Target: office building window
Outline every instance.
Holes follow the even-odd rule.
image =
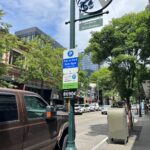
[[[16,65],[18,59],[21,58],[22,54],[13,50],[10,52],[9,63],[9,64]]]

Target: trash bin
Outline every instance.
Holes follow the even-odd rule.
[[[115,139],[119,139],[124,140],[124,144],[126,144],[128,140],[129,133],[128,129],[127,118],[125,110],[125,108],[110,108],[108,111],[107,120],[108,118],[108,134],[109,142],[110,142]]]

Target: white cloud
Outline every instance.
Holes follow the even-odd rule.
[[[59,42],[65,47],[68,48],[69,46],[69,25],[65,25],[65,22],[68,21],[70,14],[70,0],[1,0],[0,3],[0,8],[4,9],[5,13],[6,11],[5,21],[13,25],[12,31],[20,30],[27,27],[36,26],[40,27],[43,31],[49,34],[50,34]],[[105,9],[110,11],[111,12],[107,15],[103,15],[104,25],[109,23],[109,21],[113,18],[121,17],[123,15],[130,12],[136,12],[144,10],[148,2],[148,0],[113,0],[112,4],[107,8]],[[79,23],[76,23],[76,44],[78,47],[80,51],[85,49],[91,36],[90,33],[92,31],[96,31],[101,29],[101,27],[96,28],[79,32],[78,25],[79,27]],[[76,18],[78,18],[78,10],[76,6],[76,11],[77,13]]]

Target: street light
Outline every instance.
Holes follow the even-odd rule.
[[[113,1],[111,0],[98,0],[102,7],[100,9],[88,12],[90,11],[87,10],[92,10],[94,8],[94,4],[93,0],[75,0],[70,0],[70,21],[66,22],[65,24],[71,23],[70,24],[70,49],[74,49],[75,47],[75,22],[78,21],[89,19],[93,18],[97,16],[100,16],[104,14],[108,13],[108,11],[103,13],[102,11]],[[74,112],[74,99],[70,99],[70,104],[69,121],[69,127],[68,132],[69,132],[68,136],[68,140],[66,150],[76,150],[75,143],[75,129]],[[75,1],[76,1],[77,5],[79,8],[79,10],[83,12],[88,14],[88,16],[84,18],[80,19],[75,19]],[[106,3],[103,3],[104,2]]]

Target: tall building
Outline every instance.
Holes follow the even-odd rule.
[[[98,64],[93,64],[91,60],[91,53],[87,54],[83,54],[85,53],[83,52],[79,54],[84,56],[83,57],[80,62],[81,64],[81,69],[87,71],[89,77],[91,74],[92,72],[93,74],[93,72],[98,70],[99,68]]]
[[[146,10],[149,10],[150,12],[150,0],[148,0],[148,5],[146,6]]]
[[[2,56],[1,55],[2,60],[0,60],[0,65],[1,63],[9,65],[9,69],[7,73],[5,75],[1,76],[0,75],[0,80],[3,80],[7,82],[7,83],[11,83],[11,86],[14,88],[27,90],[36,92],[40,94],[41,93],[42,93],[41,96],[42,96],[46,99],[44,100],[49,100],[51,96],[55,100],[58,96],[57,91],[52,91],[48,85],[48,81],[43,83],[43,87],[41,90],[41,84],[39,80],[29,81],[28,81],[25,83],[20,83],[19,79],[21,75],[21,71],[20,68],[18,68],[16,64],[16,60],[21,56],[22,56],[22,51],[24,51],[24,49],[12,49],[7,53],[1,54]],[[36,27],[31,27],[33,28],[23,29],[25,30],[16,31],[15,34],[17,36],[21,39],[26,41],[27,42],[31,40],[35,37],[39,35],[44,35],[49,37],[51,43],[52,41],[52,46],[55,48],[63,48],[63,46],[42,31]],[[53,83],[50,82],[53,88]],[[54,97],[53,97],[51,93],[53,93]],[[57,94],[57,97],[56,96]]]
[[[36,27],[32,27],[30,28],[25,29],[18,31],[16,31],[15,34],[17,36],[21,39],[26,41],[27,42],[31,40],[37,36],[42,35],[48,36],[52,42],[53,47],[58,48],[63,48],[63,46],[51,37],[38,28]]]

